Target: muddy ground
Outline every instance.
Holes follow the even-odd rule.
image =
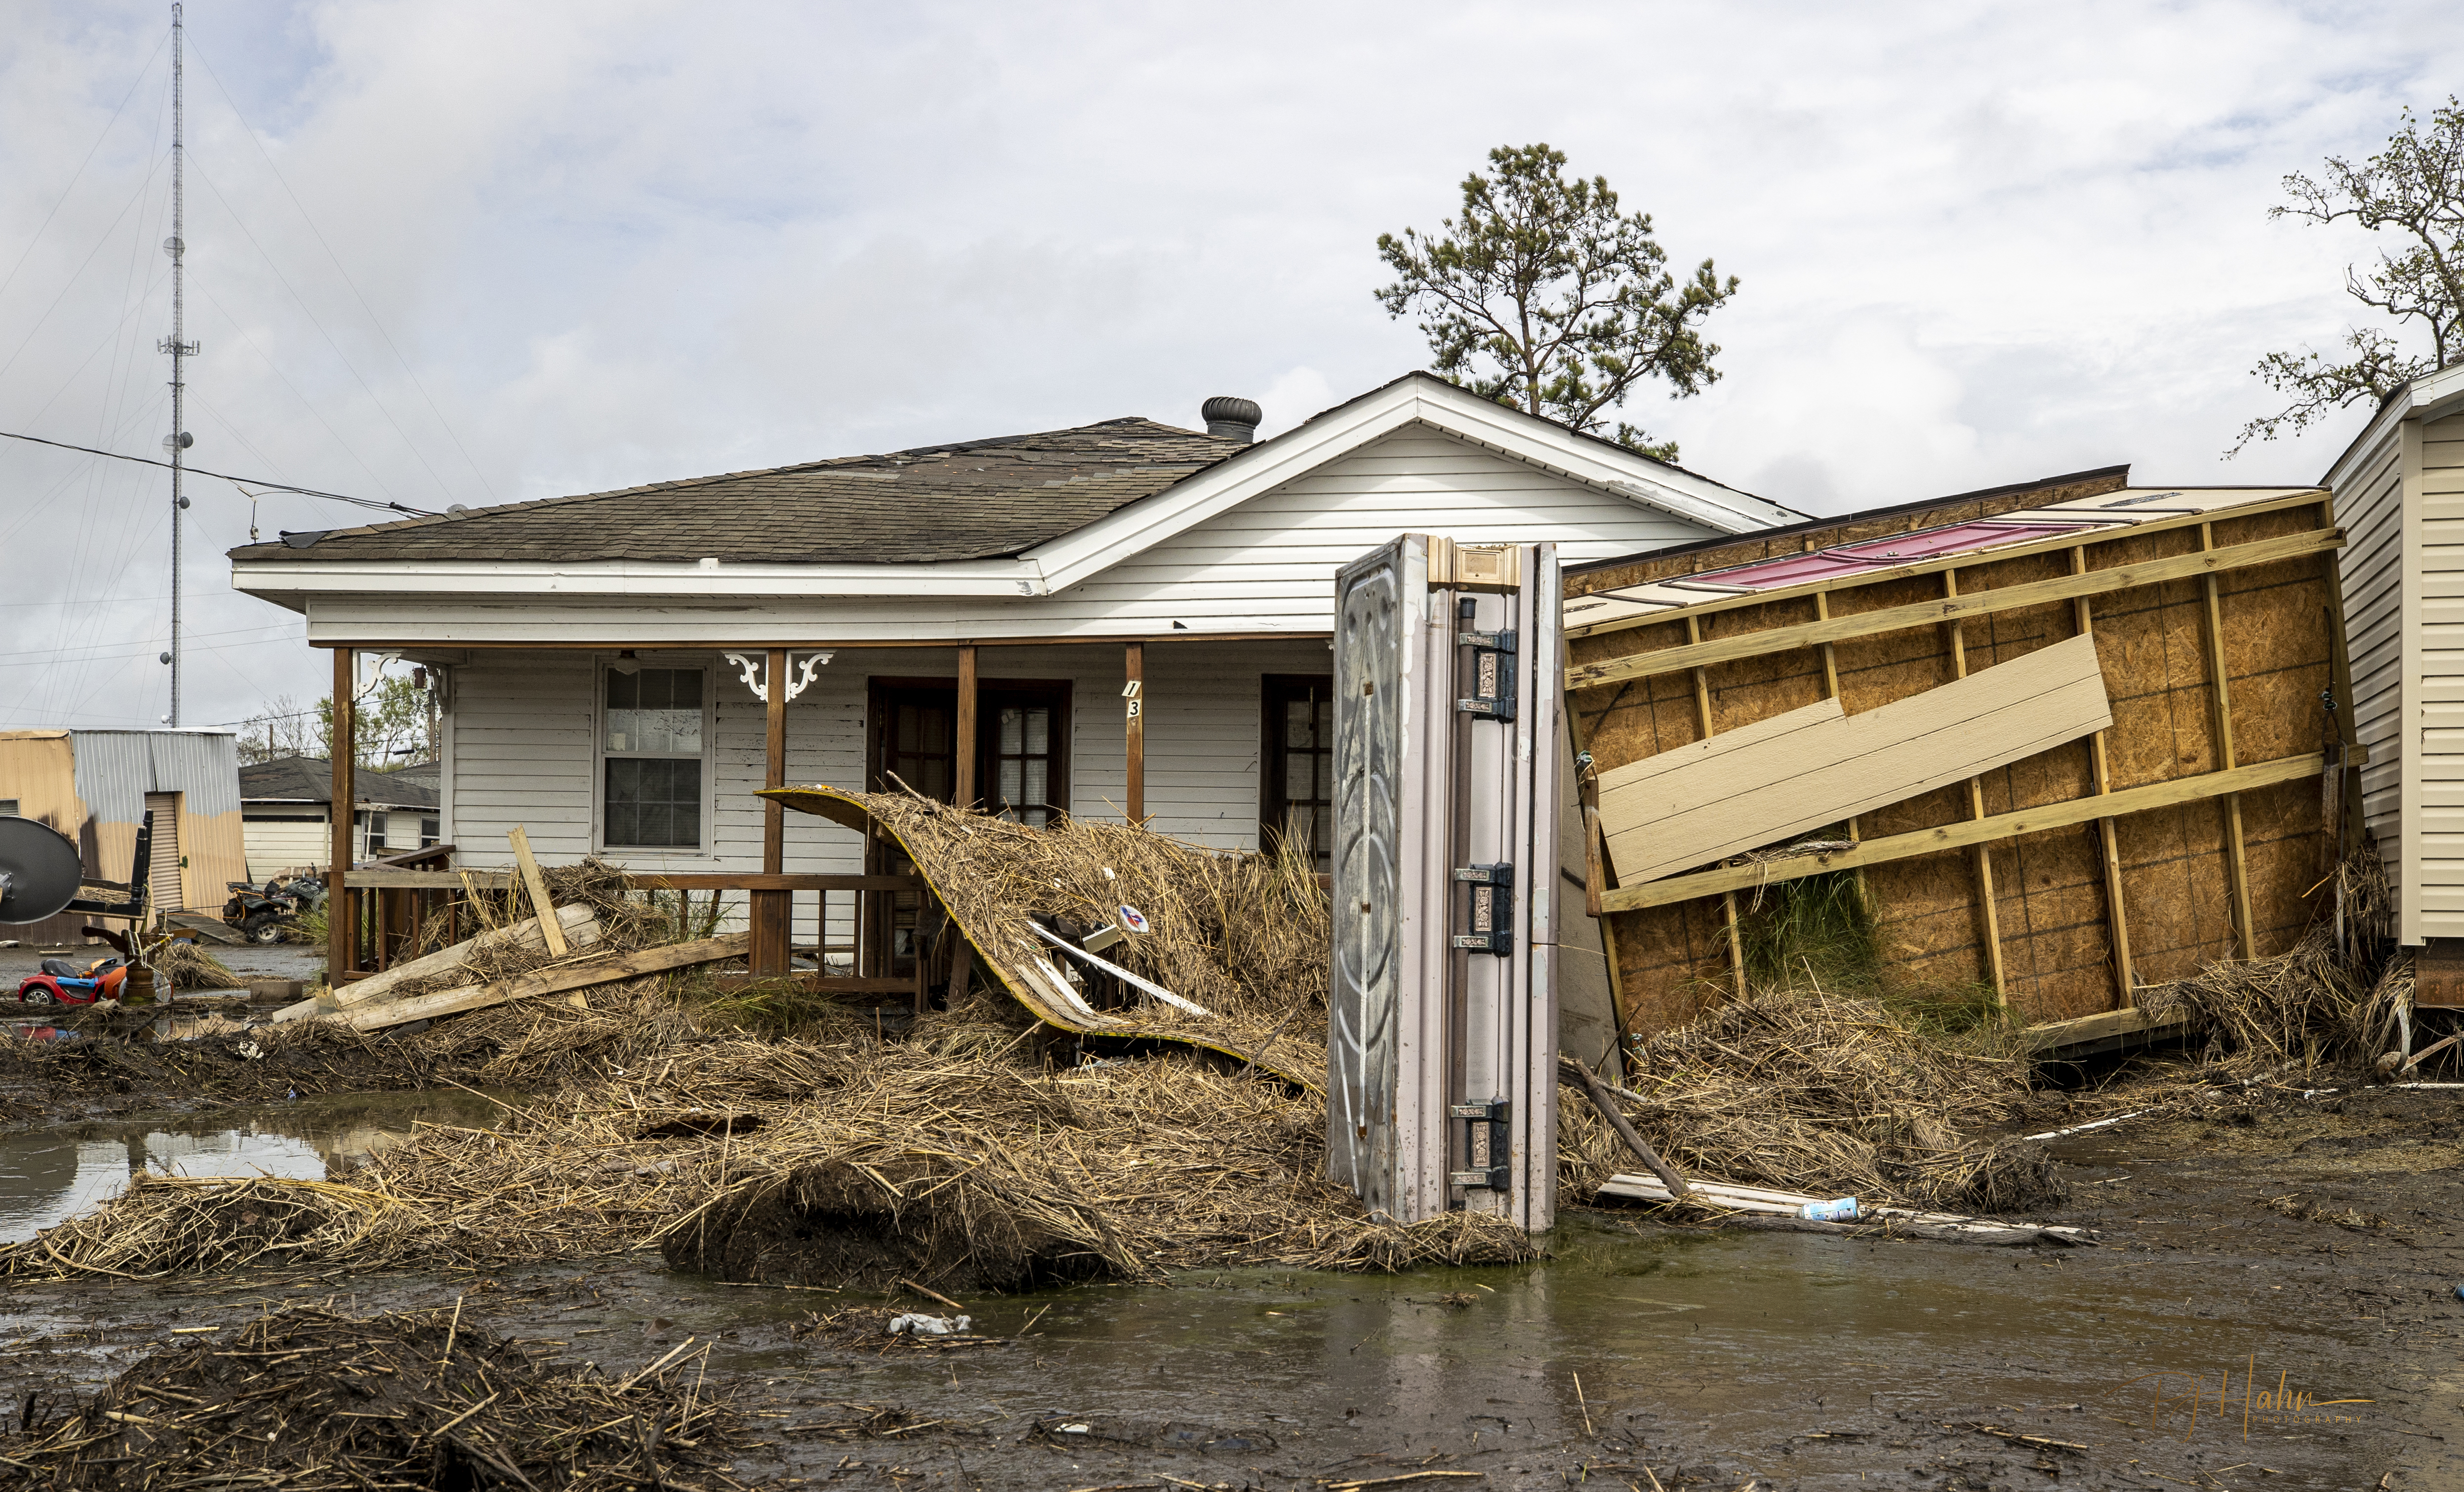
[[[756,1425],[735,1475],[781,1484],[1062,1488],[1311,1487],[1449,1472],[1397,1486],[1818,1488],[2448,1488],[2464,1486],[2464,1262],[2453,1223],[2464,1204],[2456,1090],[2367,1090],[2305,1099],[2299,1088],[2191,1089],[2159,1069],[2096,1094],[2042,1094],[2013,1132],[2044,1130],[2161,1099],[2173,1110],[2053,1143],[2072,1202],[2039,1218],[2099,1228],[2101,1247],[2010,1249],[1671,1226],[1641,1210],[1569,1213],[1546,1264],[1384,1278],[1253,1271],[965,1302],[984,1341],[938,1349],[802,1334],[810,1317],[849,1303],[825,1291],[727,1285],[665,1272],[653,1255],[583,1267],[397,1275],[250,1273],[166,1281],[11,1282],[0,1299],[0,1404],[80,1394],[170,1334],[311,1301],[362,1311],[463,1304],[467,1319],[619,1372],[639,1369],[689,1338]],[[18,1128],[118,1105],[121,1119],[278,1097],[301,1083],[401,1086],[449,1076],[364,1055],[276,1071],[240,1055],[191,1055],[150,1074],[97,1049],[69,1067],[0,1072]]]

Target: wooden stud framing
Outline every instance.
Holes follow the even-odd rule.
[[[1819,647],[1825,681],[1825,697],[1830,699],[1841,698],[1834,644],[1825,641]],[[1864,873],[1860,870],[1854,876],[1858,898],[1870,914],[1874,905],[1870,887]],[[1830,621],[1827,592],[1816,592],[1814,597],[1817,622]],[[1862,839],[1859,817],[1852,815],[1846,822],[1848,839],[1854,843]]]
[[[1973,846],[1975,876],[1978,885],[1989,976],[1995,992],[1997,1005],[2008,1010],[2008,986],[1999,932],[1998,918],[1990,845],[1981,842]],[[1954,679],[1965,679],[1968,675],[1964,640],[1964,622],[1955,618],[1948,623],[1949,638]],[[1971,822],[1987,819],[1981,779],[1971,778],[1967,781]],[[1955,601],[1958,595],[1955,567],[1942,571],[1946,600]]]
[[[2214,573],[2202,577],[2207,625],[2207,655],[2212,686],[2212,711],[2219,767],[2227,772],[2237,766],[2232,722],[2229,677],[2223,641],[2219,585]],[[2238,794],[2228,794],[2224,800],[2227,845],[2227,859],[2238,956],[2245,960],[2255,957],[2255,933],[2249,889],[2243,821]],[[2202,552],[2214,552],[2211,523],[2202,523],[2199,528]]]
[[[2325,767],[2322,754],[2312,754],[2155,783],[2136,788],[1861,842],[1851,848],[1826,853],[1717,868],[1602,892],[1603,912],[1630,911],[1749,889],[1771,883],[1962,848],[2017,836],[2044,832],[2106,817],[2116,818],[2260,788],[2320,773]]]
[[[1748,981],[1736,897],[1733,891],[1723,892],[1726,929],[1729,959],[1737,996],[1742,999],[1748,993]],[[1706,668],[1695,668],[1692,672],[1699,726],[1703,739],[1707,739],[1713,733],[1713,720]],[[1686,618],[1689,644],[1700,646],[1702,640],[1699,618],[1690,615]]]
[[[2328,528],[2113,568],[2005,586],[1957,597],[1746,633],[1706,643],[1700,642],[1571,667],[1566,671],[1566,688],[1573,691],[1709,666],[1734,660],[2057,602],[2305,557],[2341,548],[2345,540],[2339,530]],[[1878,576],[1844,578],[1824,589],[1855,588],[1877,583]],[[1997,552],[1965,558],[1969,565],[1997,562],[2009,556]],[[1699,635],[1699,611],[1688,610],[1689,636]],[[1766,603],[1804,592],[1774,592],[1751,600]]]
[[[2106,895],[2108,931],[2116,983],[2116,1009],[2134,1005],[2136,982],[2131,955],[2116,822],[2109,815],[2099,820],[2100,852]],[[2097,732],[2090,738],[2090,761],[2095,793],[2108,796],[2112,790],[2105,732]],[[2090,600],[2081,596],[2073,602],[2076,635],[2092,635],[2093,625]],[[2084,545],[2071,549],[2073,574],[2086,574],[2086,558]]]

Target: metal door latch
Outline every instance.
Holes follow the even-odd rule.
[[[1455,868],[1453,880],[1471,886],[1466,931],[1453,936],[1453,948],[1503,956],[1513,953],[1513,923],[1514,866],[1502,863]]]
[[[1485,1168],[1449,1172],[1449,1184],[1456,1187],[1482,1188],[1502,1192],[1510,1190],[1509,1168],[1506,1160],[1511,1146],[1507,1128],[1511,1106],[1507,1099],[1498,1098],[1482,1103],[1461,1103],[1449,1105],[1448,1117],[1465,1121],[1464,1153],[1476,1164],[1485,1161]],[[1484,1123],[1488,1127],[1484,1137],[1479,1127]]]
[[[1510,722],[1515,719],[1516,664],[1519,635],[1514,629],[1492,632],[1465,631],[1457,634],[1457,645],[1474,649],[1472,694],[1457,700],[1457,710],[1483,718]]]

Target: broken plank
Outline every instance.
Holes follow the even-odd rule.
[[[2054,1053],[2118,1037],[2168,1035],[2187,1030],[2191,1022],[2188,1010],[2154,1016],[2135,1004],[2125,1008],[2034,1026],[2017,1033],[2016,1041],[2021,1049],[2031,1053]]]
[[[518,868],[550,953],[560,958],[569,953],[539,867],[534,856],[528,840],[525,826],[517,824],[507,833],[517,858]]]
[[[1638,886],[1624,886],[1602,892],[1601,904],[1605,912],[1624,911],[1753,888],[1765,884],[1907,858],[2068,826],[2104,817],[2118,817],[2257,788],[2321,773],[2323,755],[2314,753],[2216,773],[2206,774],[1859,843],[1850,848],[1720,867]]]
[[[2222,548],[1964,594],[1960,596],[1782,626],[1574,666],[1566,669],[1566,687],[1570,691],[1872,634],[1935,625],[1957,617],[1977,616],[2289,560],[2341,548],[2345,541],[2341,529],[2322,529]]]
[[[558,994],[745,955],[749,935],[740,933],[636,951],[600,963],[542,970],[489,984],[469,986],[407,998],[341,1013],[341,1019],[359,1030],[370,1030],[445,1015],[456,1014],[537,996]]]
[[[1610,861],[1620,882],[1630,887],[1913,798],[2106,728],[2111,719],[2093,637],[2075,637],[1963,679],[1855,715],[1839,715],[1837,701],[1822,701],[1760,723],[1765,733],[1742,748],[1701,754],[1723,738],[1717,735],[1663,755],[1689,757],[1668,771],[1650,771],[1657,756],[1601,775],[1600,815]]]
[[[328,1009],[335,1002],[345,1008],[384,1000],[392,990],[407,982],[449,976],[479,954],[512,948],[545,949],[539,920],[532,917],[341,985],[329,998]],[[598,943],[601,933],[594,913],[586,907],[577,905],[558,909],[558,917],[570,947],[588,948]],[[319,1000],[310,998],[283,1008],[273,1017],[278,1022],[316,1015]]]

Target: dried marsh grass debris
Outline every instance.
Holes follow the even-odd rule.
[[[1962,1132],[2003,1120],[2024,1090],[2024,1064],[1950,1046],[1908,1025],[1880,1003],[1809,989],[1782,989],[1715,1009],[1690,1025],[1661,1034],[1635,1049],[1624,1109],[1637,1130],[1687,1177],[1981,1211],[2013,1211],[2059,1199],[2050,1165],[2033,1146],[1968,1143]],[[1608,1126],[1584,1104],[1560,1108],[1560,1180],[1572,1196],[1588,1197],[1610,1174],[1633,1168]]]
[[[2153,1015],[2186,1014],[2210,1029],[2209,1062],[2231,1070],[2294,1065],[2305,1069],[2366,1062],[2375,1057],[2395,1011],[2409,997],[2409,971],[2386,956],[2392,934],[2392,899],[2378,852],[2366,842],[2312,892],[2320,911],[2296,946],[2281,954],[2247,961],[2218,960],[2177,983],[2142,992],[2140,1005]]]
[[[1272,855],[1218,850],[1138,828],[1070,819],[1040,829],[897,792],[843,796],[899,840],[978,951],[1005,981],[1018,982],[1017,964],[1041,959],[1059,968],[1070,962],[1034,931],[1040,917],[1077,936],[1117,922],[1124,903],[1140,911],[1152,931],[1111,945],[1099,955],[1210,1011],[1198,1018],[1140,996],[1104,1016],[1111,1022],[1231,1050],[1311,1082],[1321,1081],[1331,911],[1305,854],[1288,846]]]
[[[1502,1219],[1467,1213],[1409,1228],[1372,1219],[1354,1196],[1322,1178],[1322,1107],[1280,1084],[1223,1073],[1184,1056],[1159,1057],[1051,1075],[887,1051],[829,1105],[802,1108],[734,1152],[708,1196],[659,1231],[671,1264],[731,1279],[884,1289],[905,1278],[947,1291],[1004,1291],[1097,1277],[1146,1281],[1191,1267],[1254,1264],[1386,1271],[1430,1263],[1515,1262],[1539,1257],[1533,1242]]]
[[[165,945],[149,957],[161,987],[175,991],[228,990],[241,987],[241,980],[236,974],[210,954],[186,940],[174,940]]]
[[[606,1492],[649,1486],[683,1489],[737,1488],[729,1462],[744,1438],[737,1412],[703,1385],[699,1353],[674,1353],[623,1378],[550,1366],[550,1352],[495,1335],[456,1309],[355,1318],[317,1309],[290,1310],[160,1348],[116,1377],[84,1408],[12,1435],[4,1456],[31,1486],[142,1492],[240,1487],[309,1492],[426,1487],[479,1492]]]

